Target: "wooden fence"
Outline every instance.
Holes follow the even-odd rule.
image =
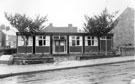
[[[134,56],[135,54],[135,47],[127,46],[123,46],[119,48],[119,52],[121,55],[122,56]]]

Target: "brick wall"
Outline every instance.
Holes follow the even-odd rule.
[[[35,52],[36,51],[35,53],[50,53],[50,47],[48,46],[43,47],[45,46],[36,46]]]

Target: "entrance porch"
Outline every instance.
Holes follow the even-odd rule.
[[[60,36],[53,36],[53,41],[52,46],[53,44],[53,49],[51,50],[53,50],[52,54],[67,54],[67,36],[62,36],[58,35]]]

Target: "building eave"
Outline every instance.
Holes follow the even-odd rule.
[[[38,32],[31,34],[28,32],[17,32],[16,35],[27,35],[31,36],[40,35],[78,35],[82,36],[86,35],[87,37],[87,35],[92,36],[97,36],[95,34],[85,33],[70,33],[62,32],[64,33],[60,32]],[[105,34],[105,36],[113,36],[113,33],[107,33],[109,34]]]

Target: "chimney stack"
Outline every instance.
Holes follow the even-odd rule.
[[[3,24],[1,25],[0,26],[0,30],[4,30],[5,29],[5,25]]]
[[[51,23],[50,22],[49,26],[53,27],[53,24]]]
[[[68,24],[68,27],[72,27],[72,24]]]

